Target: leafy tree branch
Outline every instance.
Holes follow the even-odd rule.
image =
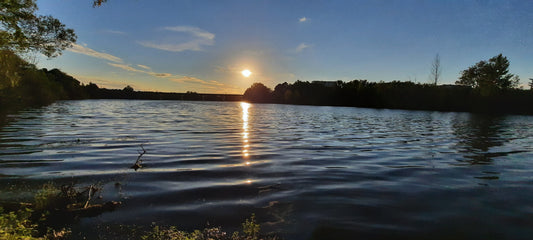
[[[35,15],[38,8],[35,0],[4,0],[0,2],[0,49],[5,50],[9,50],[20,53],[25,52],[39,52],[49,57],[55,57],[61,55],[62,51],[70,47],[77,39],[73,29],[68,28],[57,19],[51,16],[47,16]]]
[[[484,92],[492,92],[496,90],[504,90],[518,87],[519,81],[518,76],[509,73],[508,69],[510,64],[508,58],[500,54],[486,61],[481,61],[463,71],[461,76],[455,84],[468,86],[479,89]]]

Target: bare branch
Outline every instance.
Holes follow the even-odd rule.
[[[434,61],[433,61],[431,70],[430,75],[432,82],[436,86],[440,77],[441,73],[440,57],[439,54],[436,54]]]
[[[83,208],[86,209],[89,205],[89,203],[91,199],[93,187],[93,185],[90,185],[89,188],[88,194],[88,198],[86,202],[86,203]]]
[[[130,167],[132,168],[136,171],[140,168],[142,168],[141,162],[142,163],[141,157],[146,153],[146,151],[143,146],[142,143],[140,146],[142,150],[143,151],[138,151],[139,155],[136,161],[133,166]]]

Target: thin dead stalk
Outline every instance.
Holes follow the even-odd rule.
[[[86,203],[83,208],[86,209],[89,205],[90,200],[91,200],[93,189],[93,185],[90,185],[89,188],[88,194],[88,198],[86,202]]]
[[[142,150],[143,151],[138,151],[139,155],[136,161],[133,166],[130,167],[132,168],[136,171],[140,168],[142,168],[142,164],[141,166],[142,161],[141,159],[144,154],[146,154],[146,150],[144,148],[142,144],[140,146]]]

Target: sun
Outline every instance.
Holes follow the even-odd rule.
[[[245,77],[249,77],[252,73],[250,70],[246,69],[242,71],[241,70],[241,74]]]

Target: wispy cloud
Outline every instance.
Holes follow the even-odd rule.
[[[120,58],[103,52],[99,52],[85,46],[83,46],[78,44],[74,44],[73,43],[72,48],[68,49],[68,51],[85,55],[106,60],[118,63],[122,63],[124,61]]]
[[[297,53],[301,52],[306,49],[311,47],[311,45],[305,43],[301,43],[296,47],[295,52]]]
[[[217,86],[223,86],[225,85],[221,83],[213,80],[211,80],[210,83]]]
[[[135,68],[130,65],[126,64],[111,63],[108,63],[108,65],[118,68],[128,71],[133,72],[146,74],[158,77],[166,78],[175,76],[169,73],[157,73],[150,70],[151,68],[147,66],[141,65],[136,65],[144,69]]]
[[[145,65],[137,64],[138,67],[145,69],[150,70],[151,68]]]
[[[204,80],[193,77],[187,76],[182,76],[180,77],[170,78],[169,80],[180,83],[184,83],[187,82],[192,83],[209,84],[209,82],[205,81]],[[213,81],[217,83],[219,82]]]
[[[235,73],[240,73],[241,70],[242,72],[242,68],[243,67],[239,68],[235,66],[216,66],[215,69],[215,71],[223,73],[228,73],[232,74]]]
[[[300,23],[307,22],[309,19],[305,17],[301,17],[303,18],[299,18],[299,21]]]
[[[163,30],[180,33],[184,33],[190,36],[191,40],[179,43],[168,43],[149,41],[139,41],[138,43],[143,46],[156,49],[173,52],[192,51],[204,51],[203,47],[208,46],[214,45],[215,34],[209,32],[196,27],[186,26],[176,26],[172,27],[164,27]]]
[[[201,38],[213,40],[215,37],[215,35],[214,34],[201,29],[196,27],[186,26],[176,26],[172,27],[164,27],[163,29],[165,30],[177,32],[182,32],[189,33],[198,37]]]
[[[215,80],[207,81],[203,80],[195,77],[179,75],[167,73],[158,73],[151,71],[149,67],[142,69],[133,67],[129,65],[125,64],[117,63],[108,63],[108,65],[128,71],[137,73],[141,73],[153,76],[155,77],[164,78],[174,82],[181,83],[190,83],[201,84],[205,87],[210,86],[223,86],[225,85]],[[143,66],[145,65],[140,65]]]
[[[194,84],[199,87],[205,89],[218,89],[226,85],[217,81],[211,80],[212,81],[207,81],[194,77],[175,74],[154,72],[149,66],[138,64],[127,64],[120,58],[106,53],[93,50],[85,45],[73,44],[73,47],[69,49],[69,51],[101,59],[108,60],[107,65],[127,71],[137,73],[144,74],[159,78],[163,78],[173,82],[182,83]],[[85,82],[91,82],[96,83],[101,86],[108,87],[120,88],[123,83],[113,82],[115,81],[109,81],[102,79],[84,77]],[[211,36],[209,32],[194,31],[194,27],[190,29],[186,28],[183,29],[177,28],[172,31],[182,31],[194,32],[194,35],[206,39],[213,39],[214,35]]]
[[[188,42],[179,44],[163,44],[159,43],[143,42],[139,42],[142,46],[166,51],[175,52],[180,52],[189,50],[192,51],[201,51],[203,50],[200,43],[192,41]]]
[[[165,78],[172,77],[173,75],[169,73],[150,73],[150,75],[154,75],[153,76]]]
[[[98,77],[84,76],[76,76],[77,79],[86,84],[92,83],[96,84],[100,87],[114,89],[120,89],[128,85],[124,82],[119,81],[115,80],[111,80],[103,79]],[[138,87],[130,83],[129,85],[133,87],[135,90]]]
[[[104,30],[105,33],[120,35],[125,35],[126,33],[126,32],[114,30]]]
[[[130,65],[125,64],[109,63],[107,64],[109,65],[118,68],[128,71],[134,72],[143,73],[149,74],[150,72],[140,69],[135,68],[130,66]]]

